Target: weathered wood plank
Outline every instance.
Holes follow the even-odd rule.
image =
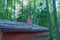
[[[37,37],[48,35],[48,33],[46,32],[39,32],[41,33],[37,32],[35,33],[4,33],[3,38],[3,40],[17,40],[26,39],[27,40],[29,38]],[[40,38],[36,38],[38,39]]]

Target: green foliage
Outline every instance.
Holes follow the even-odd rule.
[[[37,3],[38,1],[36,2],[36,13],[34,17],[34,1],[31,1],[31,0],[29,1],[28,5],[26,5],[26,7],[23,6],[23,10],[21,9],[21,10],[19,10],[20,12],[19,15],[18,15],[19,17],[17,18],[17,21],[20,21],[20,22],[22,21],[22,22],[26,22],[27,21],[28,16],[31,16],[31,19],[32,19],[33,23],[38,24],[38,25],[47,26],[48,23],[47,21],[47,13],[46,13],[46,8],[43,9],[37,9],[39,7],[43,5],[40,5],[41,3],[40,4]],[[34,22],[35,19],[34,19],[36,17],[36,22]],[[21,13],[21,11],[23,11],[23,13]],[[43,4],[43,3],[42,3]],[[41,11],[40,10],[41,10]]]
[[[19,7],[19,11],[17,12],[17,14],[16,13],[14,13],[14,7],[15,7],[15,11],[17,6],[16,5],[14,6],[14,0],[6,0],[7,1],[7,5],[6,3],[5,0],[2,1],[2,0],[0,0],[1,5],[0,6],[1,11],[0,11],[0,17],[1,19],[15,20],[16,19],[17,21],[19,21],[19,22],[26,22],[27,21],[28,16],[31,16],[31,19],[32,19],[33,23],[38,24],[38,25],[47,26],[47,14],[46,14],[46,9],[44,5],[44,8],[43,9],[37,8],[41,6],[43,6],[44,3],[40,3],[41,1],[37,1],[37,0],[29,0],[25,2],[29,2],[25,5],[24,3],[22,4],[22,1],[21,0],[15,0],[15,4],[19,4],[20,7]],[[12,16],[14,16],[16,14],[18,17],[14,19]],[[34,1],[36,5],[36,8],[34,9]],[[34,11],[36,9],[36,12],[34,13]],[[37,20],[34,22],[34,20]],[[23,2],[25,1],[23,0]],[[37,18],[35,19],[35,17]],[[22,8],[22,7],[24,7]],[[40,11],[40,10],[42,10]],[[42,1],[43,2],[43,1]],[[21,7],[21,8],[20,8]]]
[[[26,22],[28,17],[28,16],[31,16],[32,21],[34,24],[37,24],[42,26],[47,26],[48,27],[48,20],[47,20],[46,6],[45,3],[47,2],[45,0],[40,0],[38,1],[38,0],[27,0],[25,1],[23,0],[23,2],[26,2],[22,4],[22,1],[21,0],[15,0],[15,4],[18,4],[14,6],[14,0],[8,0],[8,1],[6,0],[7,1],[7,5],[6,3],[5,0],[0,0],[0,19],[8,19],[8,20],[15,20],[16,19],[16,21],[18,21],[18,22]],[[54,27],[54,15],[53,15],[53,5],[51,0],[48,0],[49,1],[49,12],[50,12],[50,17],[51,19],[50,19],[53,30],[55,30],[55,27]],[[58,0],[58,3],[57,4],[58,23],[60,27],[60,1]],[[18,10],[17,14],[16,14],[16,12],[14,13],[14,11],[16,11],[16,7]],[[14,19],[14,17],[11,17],[14,16],[16,14],[17,15],[16,18]],[[35,5],[36,8],[34,9],[34,1],[36,5]],[[53,32],[54,35],[53,36],[56,34]],[[15,7],[15,10],[14,10]],[[27,3],[25,4],[25,3]],[[34,10],[36,10],[34,11]],[[37,18],[35,19],[35,18]],[[57,2],[57,1],[56,1]],[[19,6],[19,7],[18,6]]]

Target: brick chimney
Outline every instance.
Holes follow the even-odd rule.
[[[30,15],[27,20],[27,24],[32,24],[32,18],[31,20]]]

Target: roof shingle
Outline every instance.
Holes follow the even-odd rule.
[[[45,28],[45,27],[34,24],[29,25],[29,24],[22,22],[17,22],[6,20],[0,20],[0,28],[2,31],[3,32],[39,32],[44,31],[48,31],[48,28]]]

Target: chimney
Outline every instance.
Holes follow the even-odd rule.
[[[32,20],[30,16],[29,16],[27,20],[27,24],[32,24]]]

